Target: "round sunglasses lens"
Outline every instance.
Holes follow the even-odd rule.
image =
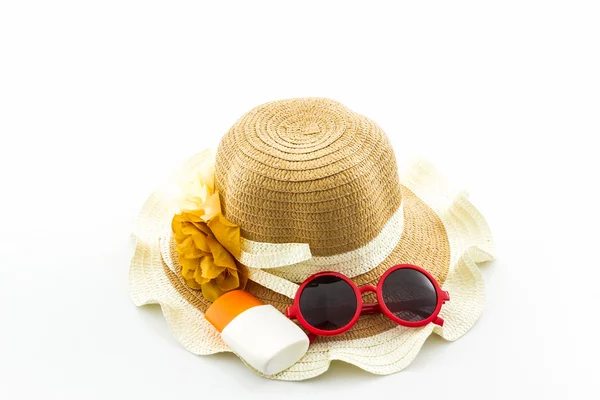
[[[427,276],[417,270],[408,268],[405,268],[396,270],[388,275],[383,283],[382,290],[382,294],[384,302],[388,309],[397,317],[405,321],[416,322],[424,320],[433,314],[437,305],[437,294],[434,286]]]
[[[336,330],[348,325],[356,313],[357,309],[357,300],[356,295],[352,287],[344,280],[335,276],[320,276],[310,281],[305,287],[300,295],[299,305],[301,313],[304,318],[312,327],[323,330]]]

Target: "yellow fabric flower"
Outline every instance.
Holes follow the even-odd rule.
[[[184,178],[180,179],[177,183],[177,188],[174,188],[174,199],[180,210],[187,210],[200,208],[207,199],[215,192],[214,185],[214,162],[205,161],[195,168],[193,173]]]
[[[227,220],[221,213],[220,200],[218,193],[213,193],[212,185],[204,185],[207,196],[196,197],[197,200],[204,200],[198,209],[190,210],[185,210],[173,217],[172,224],[172,229],[177,247],[178,259],[181,266],[181,274],[189,287],[194,289],[201,290],[204,297],[211,302],[227,291],[244,288],[247,282],[248,274],[246,267],[236,261],[241,251],[240,227]]]

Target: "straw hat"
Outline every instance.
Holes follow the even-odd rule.
[[[223,216],[241,229],[242,251],[236,257],[240,264],[248,267],[249,280],[245,289],[282,311],[291,303],[299,283],[315,272],[329,270],[341,272],[352,278],[358,285],[375,284],[384,271],[397,264],[408,263],[421,266],[430,272],[453,298],[442,308],[443,328],[432,324],[416,329],[396,325],[381,315],[364,316],[349,332],[339,336],[317,338],[301,361],[270,379],[303,380],[324,373],[332,360],[343,360],[375,374],[387,374],[400,371],[412,361],[429,335],[435,333],[448,340],[458,339],[471,328],[482,311],[485,292],[482,277],[475,263],[493,259],[493,243],[487,223],[463,193],[451,189],[430,164],[416,162],[399,176],[393,150],[383,130],[372,121],[333,100],[308,98],[278,101],[259,106],[241,117],[223,138],[215,155],[208,151],[195,155],[175,173],[172,180],[151,195],[142,209],[135,232],[136,246],[130,269],[130,294],[136,305],[159,303],[171,329],[181,344],[195,354],[210,354],[230,350],[203,315],[210,304],[199,290],[190,288],[182,277],[171,229],[171,219],[180,209],[172,188],[181,188],[201,172],[214,171],[214,189],[219,193]]]

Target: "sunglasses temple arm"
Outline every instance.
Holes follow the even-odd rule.
[[[371,315],[378,314],[382,313],[381,309],[378,303],[370,303],[368,304],[364,304],[361,313],[361,315]],[[434,321],[433,321],[435,325],[443,326],[444,322],[444,321],[440,316],[436,317]],[[424,313],[424,317],[430,316],[429,315],[429,313]]]

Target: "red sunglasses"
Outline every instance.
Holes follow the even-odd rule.
[[[304,281],[296,293],[293,304],[286,309],[287,318],[295,319],[312,335],[328,336],[341,334],[349,330],[358,320],[361,315],[369,315],[382,313],[395,323],[409,327],[420,327],[432,322],[442,327],[444,321],[438,315],[443,304],[450,299],[448,291],[443,291],[435,279],[424,269],[414,265],[402,264],[390,268],[383,274],[376,287],[369,285],[359,287],[346,276],[336,272],[321,272],[313,275]],[[362,294],[374,291],[377,295],[377,303],[363,305]]]

